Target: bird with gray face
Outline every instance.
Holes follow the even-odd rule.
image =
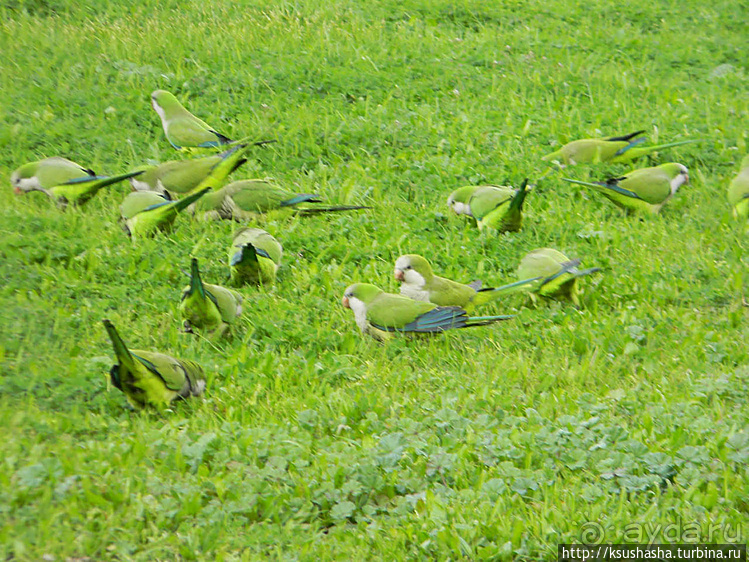
[[[176,150],[188,150],[198,148],[213,148],[233,142],[230,138],[218,132],[206,123],[189,112],[177,99],[173,94],[164,90],[156,90],[151,95],[152,106],[160,118],[168,141]]]
[[[513,318],[513,315],[472,317],[461,307],[453,306],[442,307],[428,302],[416,301],[404,296],[387,293],[375,286],[367,283],[356,283],[346,288],[341,305],[352,310],[357,325],[362,333],[381,341],[387,341],[394,332],[407,333],[433,333],[448,330],[486,325]]]
[[[35,191],[42,192],[63,207],[69,204],[82,205],[92,198],[102,188],[142,174],[141,170],[110,177],[96,175],[93,171],[65,158],[59,157],[52,157],[29,163],[19,167],[10,176],[11,185],[17,195]]]
[[[523,289],[537,281],[539,277],[522,280],[495,288],[483,288],[480,280],[469,284],[462,284],[434,274],[430,263],[424,257],[414,254],[408,254],[399,257],[395,263],[394,276],[396,280],[401,283],[400,294],[419,301],[429,302],[441,306],[460,306],[470,313],[475,307],[487,304],[504,295]]]
[[[224,152],[217,155],[165,162],[154,166],[147,166],[140,168],[143,174],[130,180],[132,188],[137,191],[152,191],[164,194],[171,198],[176,198],[193,192],[207,186],[216,191],[223,186],[229,175],[235,171],[247,161],[246,154],[252,144],[240,144]]]
[[[609,179],[603,182],[588,182],[565,178],[564,181],[589,187],[601,193],[619,207],[629,212],[643,212],[655,214],[673,197],[681,185],[688,183],[689,177],[687,168],[679,163],[667,163],[659,166],[634,170],[621,177]]]
[[[501,233],[520,230],[522,223],[522,206],[529,191],[527,187],[528,180],[526,179],[518,190],[508,186],[464,186],[453,191],[448,197],[447,204],[456,214],[469,216],[475,219],[477,225],[481,231],[486,228],[496,230]]]

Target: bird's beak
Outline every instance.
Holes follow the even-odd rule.
[[[346,308],[350,308],[349,304],[349,300],[348,297],[344,296],[341,301],[343,306]]]
[[[687,174],[685,174],[685,183],[689,183],[689,175]]]
[[[404,274],[403,270],[399,269],[395,269],[394,272],[394,276],[397,281],[404,281]]]
[[[15,188],[14,186],[14,192],[16,195],[20,195],[24,192],[20,189],[22,188],[16,186]]]

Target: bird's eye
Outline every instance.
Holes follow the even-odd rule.
[[[413,268],[411,267],[413,266],[409,265],[405,267],[405,270],[409,270]]]

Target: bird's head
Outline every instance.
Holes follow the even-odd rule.
[[[413,254],[408,254],[399,257],[396,261],[394,271],[394,276],[397,281],[415,285],[422,287],[433,277],[433,272],[431,266],[427,260],[421,256]]]
[[[163,90],[156,90],[151,95],[152,106],[157,113],[163,118],[165,112],[170,109],[182,107],[180,103],[174,95],[167,91]]]
[[[11,185],[17,195],[31,191],[41,189],[38,179],[35,177],[37,169],[37,162],[26,164],[13,171],[10,177]]]
[[[447,199],[447,204],[455,213],[459,215],[463,214],[471,216],[471,212],[469,204],[469,200],[479,186],[464,186],[453,191]]]
[[[374,300],[375,297],[382,293],[382,290],[375,286],[367,283],[355,283],[346,288],[342,301],[342,305],[355,311],[359,308],[365,307]]]
[[[688,183],[689,179],[688,170],[683,164],[677,163],[662,164],[661,169],[665,170],[667,174],[671,177],[670,186],[672,194],[676,192],[681,185]]]

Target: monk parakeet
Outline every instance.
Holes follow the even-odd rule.
[[[142,408],[149,405],[161,408],[168,406],[170,402],[178,398],[184,398],[201,395],[205,388],[205,380],[202,368],[192,361],[180,360],[160,353],[138,350],[129,350],[110,321],[105,319],[103,322],[113,346],[117,362],[110,370],[109,376],[113,385],[124,393],[129,403],[136,408]]]
[[[125,199],[121,206],[121,215],[125,231],[134,239],[152,234],[156,229],[169,231],[178,213],[210,191],[210,187],[206,187],[201,190],[177,201],[173,201],[156,192],[144,191],[131,192]]]
[[[130,180],[133,188],[137,191],[154,191],[162,193],[168,193],[170,197],[175,198],[186,194],[203,187],[208,186],[215,190],[220,188],[225,182],[228,176],[246,162],[246,152],[252,145],[240,144],[219,155],[182,160],[170,161],[154,166],[145,167],[141,176]]]
[[[367,334],[380,341],[388,340],[391,332],[418,333],[427,333],[440,332],[450,329],[464,328],[485,325],[512,318],[512,315],[472,317],[462,308],[457,306],[440,306],[427,302],[421,302],[399,295],[386,293],[374,285],[363,283],[356,283],[346,288],[342,301],[343,306],[353,311],[356,323],[363,334]]]
[[[736,177],[730,182],[728,193],[728,199],[733,208],[733,215],[737,218],[749,219],[749,155],[746,155],[741,162],[740,171]]]
[[[424,257],[413,254],[408,254],[399,257],[395,263],[394,275],[397,281],[401,282],[400,294],[418,301],[430,302],[440,306],[458,306],[470,313],[475,307],[488,303],[505,294],[511,293],[540,279],[539,277],[522,280],[496,288],[481,288],[481,281],[477,281],[470,284],[463,284],[435,275],[430,264]]]
[[[202,283],[197,259],[193,258],[191,264],[191,275],[190,284],[184,288],[179,307],[180,312],[184,320],[184,330],[191,333],[194,327],[219,336],[223,334],[227,329],[241,314],[241,308],[242,296],[234,291],[217,285]]]
[[[156,90],[151,95],[152,105],[162,122],[163,129],[170,144],[177,150],[182,150],[196,148],[212,148],[231,143],[232,140],[212,128],[202,120],[196,117],[183,107],[174,95],[164,90]]]
[[[646,131],[641,130],[627,135],[598,139],[581,139],[567,143],[558,150],[541,158],[547,161],[558,161],[566,165],[573,165],[583,163],[612,162],[612,163],[627,162],[655,151],[691,143],[699,140],[688,140],[646,147],[637,146],[647,141],[646,137],[640,135]]]
[[[68,204],[81,205],[88,201],[103,187],[140,175],[142,171],[137,171],[110,177],[96,175],[93,171],[62,157],[53,157],[26,164],[13,171],[10,180],[16,194],[26,193],[30,191],[41,191],[57,202],[60,206],[64,207]]]
[[[569,298],[576,306],[580,306],[578,295],[577,278],[599,271],[601,268],[592,268],[579,271],[580,259],[571,260],[559,251],[549,248],[541,248],[533,251],[522,258],[517,271],[517,276],[520,280],[538,277],[543,279],[533,288],[534,292],[544,297],[555,298]]]
[[[282,246],[272,235],[262,229],[245,227],[240,229],[235,233],[229,255],[229,262],[231,270],[231,279],[232,285],[237,286],[249,283],[256,284],[272,284],[275,280],[277,271],[280,265],[282,256]]]
[[[225,219],[244,220],[253,218],[257,215],[280,209],[291,209],[302,203],[318,203],[322,201],[318,195],[294,193],[266,180],[258,179],[236,181],[207,195],[196,206],[198,213],[202,213],[202,218],[212,220]],[[364,206],[335,206],[295,209],[299,213],[305,215],[326,212],[345,211],[369,208]]]
[[[500,232],[516,231],[521,228],[522,218],[522,206],[527,194],[527,181],[526,179],[518,190],[505,186],[466,186],[453,191],[448,198],[447,203],[457,214],[463,214],[475,218],[480,231],[487,227],[496,229]]]
[[[659,212],[662,207],[676,192],[681,185],[688,182],[688,170],[684,165],[677,163],[667,163],[659,166],[634,170],[621,177],[608,179],[604,182],[586,182],[570,179],[562,178],[566,181],[587,186],[600,192],[618,206],[628,211],[646,211],[654,214]]]

